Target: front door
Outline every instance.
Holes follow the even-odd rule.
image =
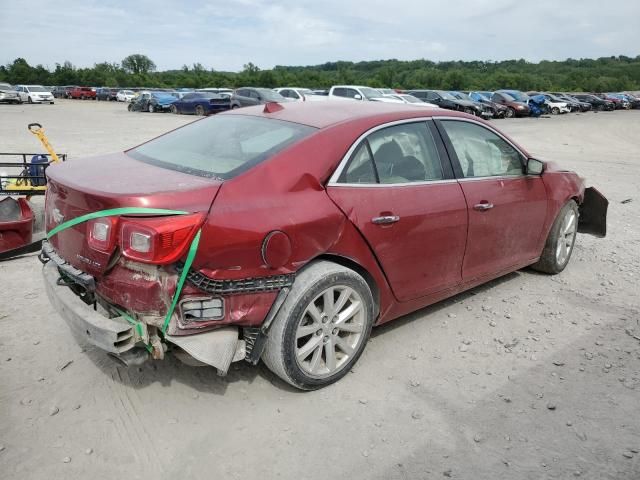
[[[541,176],[524,175],[524,165],[526,160],[516,147],[492,130],[476,122],[464,120],[440,120],[440,125],[453,162],[455,170],[467,202],[469,225],[467,244],[462,272],[463,280],[468,281],[485,276],[490,277],[516,266],[520,266],[540,255],[538,247],[547,208],[547,195]]]
[[[359,143],[331,181],[327,190],[329,195],[361,233],[376,255],[398,300],[405,301],[444,290],[460,283],[467,229],[466,203],[460,186],[453,176],[446,154],[440,152],[434,139],[437,132],[430,121],[415,121],[375,130]]]

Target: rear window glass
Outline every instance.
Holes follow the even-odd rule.
[[[128,151],[127,154],[138,160],[165,168],[201,176],[230,179],[240,174],[314,132],[315,128],[286,121],[241,115],[220,115],[195,122]]]

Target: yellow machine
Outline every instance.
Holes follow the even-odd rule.
[[[26,154],[22,154],[24,167],[22,173],[18,176],[10,176],[2,180],[0,188],[6,194],[20,194],[29,196],[34,194],[43,193],[46,189],[46,179],[38,175],[30,175],[30,171],[26,159]],[[35,135],[49,154],[50,160],[46,164],[48,165],[62,161],[58,156],[49,142],[42,125],[35,123],[30,123],[27,128],[30,132]],[[20,166],[20,164],[12,165],[13,166]],[[7,163],[2,166],[9,166]]]

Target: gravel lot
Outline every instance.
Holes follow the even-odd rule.
[[[377,329],[354,371],[334,386],[310,394],[291,390],[264,368],[235,363],[227,377],[218,377],[214,369],[188,367],[173,359],[126,370],[98,350],[78,345],[61,319],[54,313],[41,287],[40,264],[33,255],[0,264],[0,479],[15,479],[154,478],[254,478],[309,479],[321,478],[388,479],[633,479],[640,479],[640,307],[638,281],[640,274],[640,111],[573,114],[560,117],[495,121],[497,125],[537,155],[578,171],[610,199],[608,238],[579,236],[569,268],[555,278],[528,271],[517,272]],[[128,113],[124,104],[57,100],[55,105],[0,105],[0,151],[41,151],[37,139],[25,130],[28,122],[42,123],[54,147],[73,158],[123,149],[196,118],[166,114]]]

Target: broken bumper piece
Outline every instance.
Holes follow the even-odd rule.
[[[134,348],[142,342],[148,343],[148,338],[141,338],[130,323],[121,317],[109,318],[89,305],[85,304],[65,283],[59,283],[60,275],[57,263],[50,261],[43,265],[43,275],[46,293],[51,303],[70,328],[77,338],[82,339],[113,355],[127,365],[139,364],[139,361],[133,362],[128,359],[140,348]],[[198,361],[217,368],[219,373],[224,375],[233,361],[243,360],[245,356],[245,341],[239,338],[238,327],[225,327],[217,330],[185,336],[165,336],[165,340],[179,347]]]

